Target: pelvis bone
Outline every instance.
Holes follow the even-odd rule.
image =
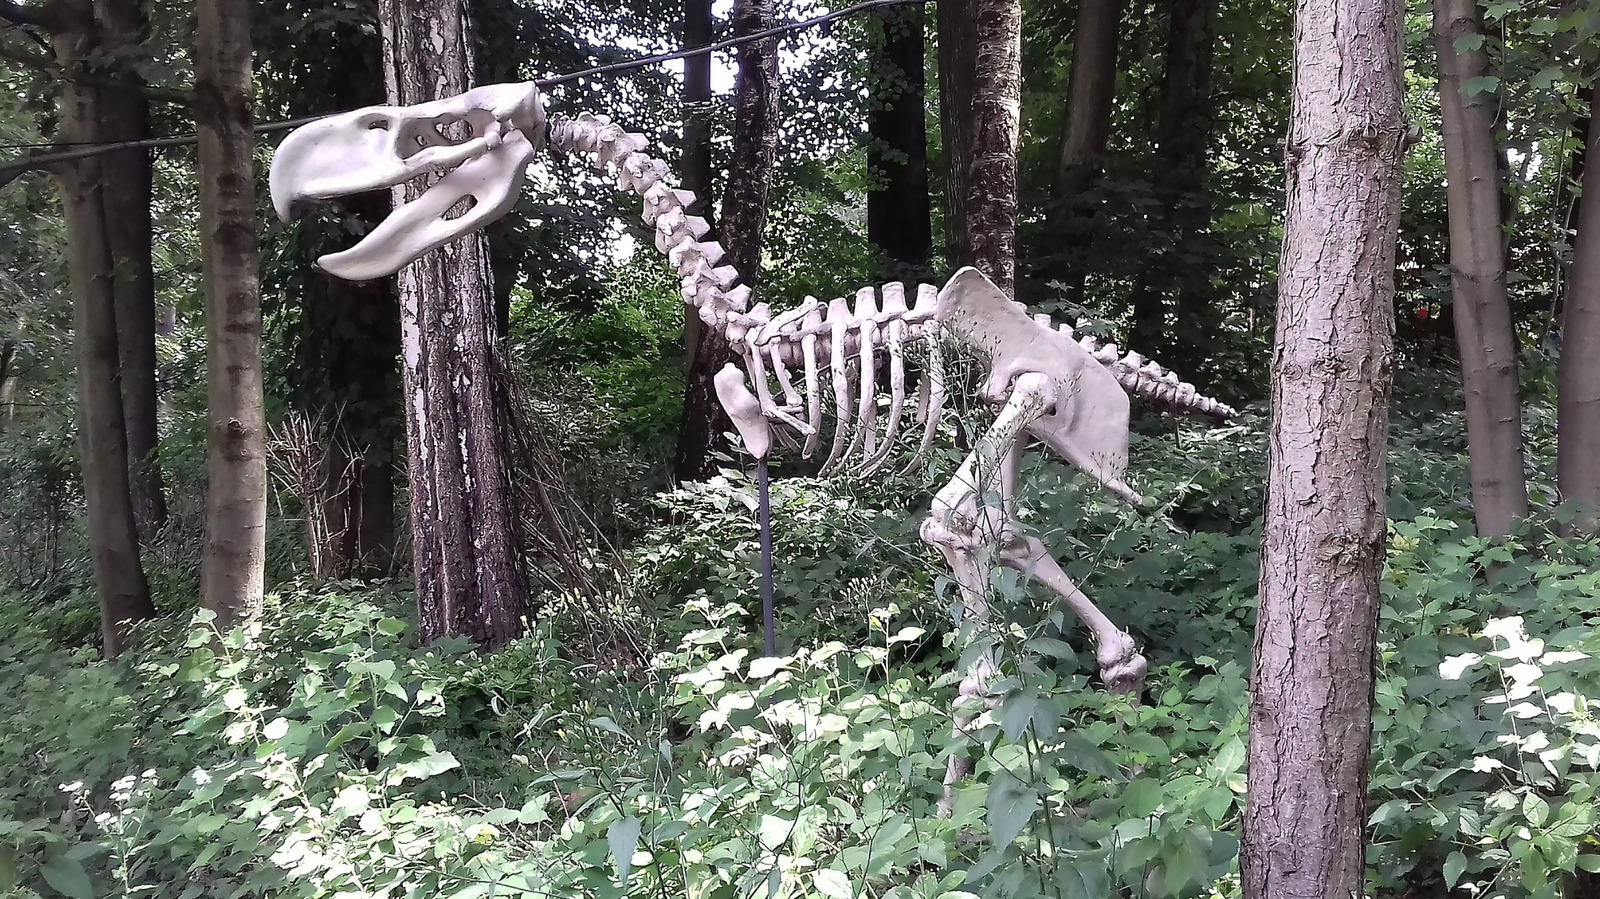
[[[269,179],[274,209],[288,221],[302,202],[403,185],[430,175],[442,175],[409,203],[398,197],[393,212],[353,248],[319,258],[320,268],[347,280],[367,280],[392,274],[420,255],[479,228],[508,211],[516,202],[529,164],[544,142],[545,120],[540,94],[533,83],[490,85],[453,97],[407,107],[374,106],[321,119],[291,132],[274,154]]]

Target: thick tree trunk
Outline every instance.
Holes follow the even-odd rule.
[[[1206,195],[1207,149],[1211,133],[1210,89],[1215,38],[1213,25],[1218,0],[1166,0],[1169,26],[1160,115],[1152,178],[1160,212],[1156,224],[1162,251],[1151,256],[1135,288],[1132,346],[1156,351],[1190,371],[1197,371],[1209,357],[1216,330],[1215,313],[1208,305],[1208,292],[1197,288],[1207,282],[1195,243],[1210,225],[1210,205]],[[1166,323],[1169,299],[1173,304],[1177,325],[1169,330]]]
[[[1600,190],[1585,190],[1580,199],[1579,224],[1574,251],[1574,262],[1563,309],[1561,354],[1558,370],[1558,486],[1564,501],[1578,503],[1580,516],[1573,523],[1578,530],[1593,531],[1600,523],[1600,402]],[[1600,116],[1591,115],[1586,145],[1586,159],[1600,152]]]
[[[1021,0],[970,0],[976,52],[972,82],[972,115],[974,127],[965,193],[964,216],[967,233],[964,243],[972,254],[973,263],[1007,294],[1014,293],[1017,161],[1020,133],[1021,81]]]
[[[1448,192],[1454,318],[1466,404],[1474,511],[1479,535],[1504,536],[1529,510],[1524,474],[1516,346],[1507,291],[1494,118],[1498,107],[1493,93],[1483,91],[1467,97],[1462,86],[1487,74],[1488,61],[1485,47],[1457,53],[1457,42],[1464,37],[1484,35],[1476,0],[1434,0],[1434,39],[1438,58]]]
[[[944,226],[947,261],[952,269],[976,263],[969,238],[967,188],[970,183],[976,123],[972,104],[977,53],[975,19],[975,0],[946,0],[935,5],[939,90],[939,112],[942,143],[945,215]],[[992,279],[995,273],[986,272]]]
[[[872,49],[873,95],[869,127],[868,166],[876,182],[867,195],[867,233],[869,241],[881,251],[883,274],[889,279],[913,282],[927,279],[932,240],[927,162],[924,59],[925,55],[925,14],[922,6],[913,4],[889,9],[878,14],[884,33],[884,43]]]
[[[1333,899],[1364,895],[1366,791],[1372,720],[1375,640],[1385,536],[1385,457],[1393,360],[1394,267],[1407,130],[1402,111],[1402,4],[1397,0],[1298,0],[1285,229],[1280,266],[1278,322],[1274,355],[1267,501],[1263,531],[1260,598],[1254,644],[1247,796],[1241,851],[1242,886],[1246,899]]]
[[[688,209],[688,214],[700,216],[712,225],[711,238],[716,234],[716,218],[714,213],[711,112],[711,55],[704,54],[686,58],[683,94],[683,187],[695,194],[696,200]],[[684,0],[684,47],[688,49],[710,45],[714,37],[712,0]],[[685,359],[691,378],[697,373],[694,367],[703,326],[696,309],[684,304],[684,337]],[[698,375],[707,380],[716,373],[712,371]]]
[[[90,541],[90,552],[99,602],[104,655],[113,658],[126,646],[128,625],[155,615],[141,563],[133,508],[130,499],[122,398],[118,384],[119,360],[113,284],[115,277],[106,219],[106,177],[98,159],[91,157],[68,164],[60,170],[73,297],[79,417],[79,444]],[[98,90],[64,81],[61,109],[61,140],[71,146],[99,141]],[[70,20],[80,26],[57,35],[57,55],[64,69],[75,71],[96,52],[91,4],[86,0],[64,4]]]
[[[106,154],[101,164],[106,180],[105,202],[108,238],[115,269],[114,289],[131,497],[142,543],[151,545],[164,525],[167,513],[162,474],[156,455],[158,443],[155,296],[152,259],[151,180],[151,150],[133,149]],[[97,4],[103,38],[112,62],[100,74],[121,81],[127,89],[103,90],[99,94],[101,140],[136,141],[150,138],[149,104],[138,89],[144,85],[130,61],[143,39],[145,24],[141,0],[99,0]]]
[[[742,283],[759,292],[759,264],[777,141],[777,45],[774,39],[742,45],[739,50],[739,72],[735,95],[736,119],[729,175],[718,235],[727,254],[725,262],[738,268]],[[711,379],[732,356],[723,336],[708,329],[702,332],[689,376],[675,466],[679,481],[700,480],[715,472],[713,454],[726,451],[725,433],[732,427],[714,392]],[[774,26],[773,0],[736,0],[732,18],[734,35],[750,34]]]
[[[405,267],[399,274],[404,405],[406,418],[416,594],[423,641],[432,641],[448,635],[466,635],[485,648],[500,647],[520,634],[529,608],[529,588],[511,470],[510,412],[506,377],[496,338],[495,299],[486,237],[476,233],[461,238]],[[378,5],[391,103],[410,105],[460,93],[474,85],[471,27],[464,5],[448,0],[386,0]],[[420,185],[397,187],[398,200],[417,196]]]
[[[1069,202],[1082,193],[1099,173],[1110,132],[1116,85],[1119,28],[1122,10],[1121,0],[1080,0],[1073,38],[1073,52],[1069,77],[1067,105],[1055,184],[1055,195],[1061,202]]]
[[[249,0],[200,0],[197,19],[196,88],[198,96],[201,255],[208,336],[208,441],[206,542],[202,564],[202,606],[217,613],[216,625],[224,631],[242,625],[249,633],[258,625],[264,586],[266,499],[267,489],[254,173]]]

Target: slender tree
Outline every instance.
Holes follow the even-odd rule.
[[[683,92],[683,185],[697,197],[687,213],[704,218],[712,227],[711,236],[715,236],[716,226],[713,179],[711,114],[711,55],[703,54],[686,58]],[[711,0],[684,0],[684,47],[688,49],[710,45],[714,35],[714,21]],[[684,311],[684,348],[690,377],[702,380],[706,390],[715,371],[694,366],[703,325],[696,310],[686,304]],[[714,360],[707,359],[704,364],[710,365]]]
[[[414,566],[421,635],[426,642],[448,635],[466,635],[484,647],[499,647],[520,634],[529,606],[529,583],[524,561],[521,528],[510,466],[512,440],[507,378],[496,335],[495,295],[486,236],[475,231],[412,263],[398,275]],[[473,86],[475,65],[471,22],[465,5],[451,0],[381,0],[379,10],[390,103],[410,105],[462,93]],[[396,188],[397,200],[415,198],[424,185],[410,184]]]
[[[873,77],[867,164],[875,180],[867,195],[867,236],[881,254],[884,274],[891,279],[910,281],[926,279],[932,239],[928,177],[925,102],[925,15],[922,5],[912,4],[888,9],[875,14],[883,33],[882,41],[873,45],[871,65]]]
[[[1216,327],[1196,244],[1210,224],[1210,203],[1206,193],[1207,153],[1212,128],[1211,91],[1217,0],[1163,0],[1168,20],[1168,34],[1152,180],[1158,205],[1155,227],[1163,235],[1162,252],[1152,255],[1135,287],[1132,345],[1160,351],[1164,357],[1183,363],[1186,369],[1197,372],[1209,356]],[[1170,329],[1166,322],[1170,299],[1177,324]]]
[[[152,260],[152,150],[127,149],[107,154],[100,163],[106,179],[104,199],[108,239],[114,267],[114,293],[131,499],[142,543],[151,544],[165,524],[167,512],[162,473],[156,454],[158,443],[158,394],[156,346],[155,284]],[[99,68],[102,75],[120,86],[99,91],[100,139],[111,141],[139,141],[151,137],[149,101],[142,91],[143,81],[136,65],[147,27],[142,0],[97,0],[96,6],[107,63]]]
[[[938,5],[937,21],[940,59],[941,118],[946,160],[947,241],[952,265],[975,265],[1008,294],[1013,290],[1015,271],[1016,180],[1021,98],[1021,8],[1018,0],[958,0]]]
[[[267,488],[255,196],[250,10],[249,0],[199,0],[195,60],[199,151],[201,258],[208,336],[208,441],[206,539],[202,563],[202,605],[216,613],[218,628],[244,627],[248,633],[258,625],[264,586],[265,536]]]
[[[777,139],[777,49],[776,38],[741,45],[738,54],[738,76],[735,93],[735,128],[729,176],[723,202],[719,234],[729,263],[738,269],[743,284],[759,291],[759,266]],[[732,427],[715,395],[711,379],[732,355],[722,335],[706,330],[701,333],[688,381],[675,468],[679,480],[696,480],[710,475],[714,469],[714,454],[726,449],[724,434]],[[773,27],[774,20],[773,0],[736,0],[732,17],[734,35],[747,35]]]
[[[1579,505],[1579,516],[1574,523],[1576,529],[1594,531],[1600,521],[1600,429],[1600,343],[1600,190],[1584,189],[1580,198],[1579,223],[1574,250],[1574,261],[1563,306],[1561,355],[1558,370],[1558,486],[1564,499]],[[1591,115],[1586,145],[1585,159],[1600,158],[1600,116]],[[1585,188],[1591,174],[1596,166],[1585,166]]]
[[[1454,319],[1465,395],[1474,512],[1479,535],[1503,537],[1528,510],[1522,445],[1516,347],[1506,283],[1501,197],[1494,120],[1498,106],[1494,92],[1480,89],[1489,66],[1482,22],[1476,0],[1435,0],[1433,34],[1438,60],[1446,169]]]
[[[1364,896],[1367,767],[1372,729],[1375,639],[1385,535],[1385,456],[1393,359],[1393,297],[1403,160],[1408,134],[1402,111],[1404,6],[1397,0],[1296,0],[1292,122],[1287,143],[1287,208],[1280,264],[1277,330],[1273,360],[1268,475],[1250,710],[1249,777],[1241,851],[1242,886],[1247,899]]]
[[[103,653],[114,658],[126,646],[128,625],[155,615],[140,557],[134,509],[130,500],[128,459],[122,395],[118,384],[120,367],[114,289],[115,273],[107,217],[107,179],[99,158],[90,157],[67,163],[58,169],[67,227],[77,371],[80,455],[89,528],[90,554],[99,599]],[[55,34],[56,56],[65,72],[85,75],[89,62],[100,50],[93,6],[89,0],[70,0],[57,8],[60,29]],[[70,79],[63,84],[59,138],[70,146],[101,140],[100,89]]]
[[[1082,193],[1099,173],[1109,137],[1114,104],[1122,6],[1121,0],[1080,0],[1074,29],[1066,108],[1063,118],[1063,133],[1054,186],[1058,201],[1070,202]]]

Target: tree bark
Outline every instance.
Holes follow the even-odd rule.
[[[410,482],[410,507],[417,600],[422,639],[427,643],[448,635],[464,635],[486,648],[499,648],[520,634],[529,608],[529,588],[510,464],[512,446],[507,378],[496,337],[495,298],[486,236],[473,232],[421,258],[400,271],[402,365]],[[471,26],[465,5],[447,0],[385,0],[378,5],[390,102],[405,106],[461,93],[473,86],[475,67]],[[396,188],[397,201],[417,196],[420,184]]]
[[[1122,0],[1081,0],[1076,17],[1062,142],[1055,182],[1055,195],[1059,201],[1070,202],[1081,194],[1099,173],[1109,137],[1116,85],[1119,29],[1122,11]]]
[[[922,6],[913,4],[894,8],[877,14],[884,33],[883,45],[872,47],[873,96],[869,127],[868,167],[875,180],[867,195],[867,240],[880,250],[883,274],[890,280],[914,282],[927,279],[932,240],[927,162],[924,59],[925,55],[925,15]]]
[[[208,440],[206,542],[202,564],[202,606],[216,613],[216,626],[223,632],[240,625],[249,633],[258,626],[264,587],[265,533],[267,488],[256,230],[249,0],[200,0],[197,17],[196,90],[198,97],[201,256],[208,336]]]
[[[157,457],[158,438],[156,354],[155,287],[152,259],[152,157],[149,149],[129,149],[106,154],[100,165],[106,178],[105,202],[108,239],[115,269],[114,289],[131,498],[142,544],[153,543],[165,523],[167,512],[162,474]],[[144,84],[128,57],[140,47],[146,27],[141,0],[99,0],[96,5],[104,45],[113,62],[99,74],[122,83],[127,88],[101,90],[99,98],[101,140],[138,141],[151,137],[149,102],[139,90]]]
[[[939,112],[942,143],[945,212],[944,227],[947,260],[951,268],[974,264],[975,260],[969,238],[967,188],[970,183],[975,127],[972,104],[977,53],[975,22],[975,0],[943,0],[935,8],[939,89]],[[985,271],[992,279],[995,274]]]
[[[66,219],[74,314],[74,342],[76,346],[80,455],[90,540],[90,554],[99,601],[103,655],[112,659],[126,647],[128,625],[155,616],[141,561],[134,512],[130,499],[122,398],[118,383],[119,359],[113,285],[115,275],[107,225],[106,176],[99,159],[89,156],[59,169]],[[68,81],[63,83],[60,136],[69,146],[101,141],[98,89]],[[97,51],[92,4],[86,0],[71,0],[62,7],[75,26],[56,35],[57,57],[67,71],[82,69]]]
[[[3,435],[12,417],[14,406],[11,400],[16,380],[16,347],[14,342],[9,340],[0,345],[0,435]]]
[[[739,72],[735,94],[735,128],[729,176],[723,203],[719,235],[726,254],[725,262],[738,268],[742,283],[751,288],[753,298],[759,289],[759,265],[777,141],[777,46],[775,38],[742,45],[739,50]],[[699,480],[714,474],[716,453],[728,451],[724,434],[732,427],[715,394],[711,379],[733,355],[722,335],[705,328],[701,334],[688,381],[675,468],[679,481]],[[731,18],[735,37],[771,28],[774,22],[773,0],[736,0]]]
[[[1268,480],[1250,710],[1249,777],[1241,851],[1242,885],[1247,899],[1333,899],[1364,895],[1365,796],[1372,721],[1375,639],[1385,532],[1385,456],[1393,359],[1394,266],[1407,131],[1402,112],[1402,5],[1396,0],[1298,0],[1285,229],[1280,266],[1278,322],[1274,355]]]
[[[1156,351],[1189,371],[1197,371],[1210,356],[1217,325],[1207,292],[1197,287],[1207,282],[1196,241],[1210,225],[1210,205],[1206,194],[1207,150],[1212,128],[1210,92],[1215,39],[1214,23],[1218,0],[1166,0],[1169,23],[1167,51],[1161,93],[1161,108],[1152,180],[1160,211],[1155,224],[1160,252],[1152,254],[1135,288],[1131,346]],[[1169,299],[1177,322],[1170,330],[1166,323]]]
[[[1020,133],[1021,83],[1021,0],[970,0],[975,46],[971,115],[974,120],[968,176],[965,184],[964,223],[968,234],[963,242],[972,256],[972,263],[1008,295],[1014,293],[1017,161]]]
[[[1489,71],[1486,48],[1457,52],[1457,43],[1462,37],[1484,36],[1477,0],[1434,0],[1434,40],[1439,62],[1439,84],[1443,121],[1452,266],[1453,312],[1465,394],[1474,510],[1478,534],[1485,536],[1508,535],[1515,521],[1529,514],[1522,444],[1516,345],[1506,284],[1501,195],[1494,128],[1497,105],[1492,91],[1467,96],[1462,87]]]
[[[714,211],[711,112],[711,54],[685,58],[685,79],[683,93],[684,164],[683,187],[695,194],[696,200],[687,210],[688,214],[703,217],[713,228],[707,237],[716,237],[716,219]],[[710,45],[714,36],[714,23],[711,0],[684,0],[684,48],[688,49]],[[703,326],[696,309],[684,304],[684,336],[685,358],[691,377],[695,375],[694,363]]]
[[[1558,372],[1558,486],[1564,501],[1578,504],[1578,516],[1573,523],[1574,530],[1593,531],[1600,525],[1600,391],[1600,297],[1600,190],[1584,190],[1581,196],[1573,264],[1562,316],[1562,341]],[[1600,116],[1591,115],[1586,144],[1586,158],[1594,158],[1600,150]],[[1585,188],[1590,174],[1596,168],[1586,167]]]

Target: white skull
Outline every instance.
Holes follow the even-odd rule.
[[[318,266],[346,280],[366,280],[390,275],[423,254],[504,215],[516,203],[528,164],[544,143],[544,112],[537,87],[530,82],[485,86],[454,97],[407,107],[374,106],[317,120],[289,133],[273,156],[269,180],[274,209],[287,221],[301,202],[402,185],[427,174],[444,173],[442,177],[409,203],[399,201],[391,214],[351,249],[321,257]],[[463,213],[451,215],[464,201],[472,204]]]

